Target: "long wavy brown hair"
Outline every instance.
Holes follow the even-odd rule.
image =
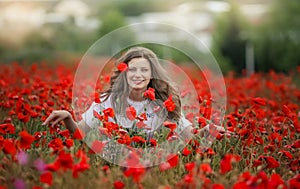
[[[160,100],[164,102],[172,94],[172,99],[176,106],[175,110],[171,112],[168,112],[167,119],[177,121],[181,118],[181,103],[180,99],[179,92],[172,84],[166,72],[159,62],[159,61],[155,53],[148,49],[143,47],[133,47],[124,54],[115,62],[115,66],[111,77],[110,84],[109,88],[101,93],[101,97],[103,98],[103,101],[107,100],[110,95],[112,107],[118,115],[125,114],[125,111],[128,106],[127,98],[130,92],[126,77],[126,72],[120,72],[117,68],[118,64],[123,63],[128,64],[132,59],[137,58],[145,58],[150,63],[151,71],[152,76],[148,85],[147,88],[151,87],[155,89],[155,98]]]

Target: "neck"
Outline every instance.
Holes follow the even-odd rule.
[[[129,99],[133,100],[134,101],[142,101],[146,99],[143,97],[144,90],[131,90],[130,94],[129,95]]]

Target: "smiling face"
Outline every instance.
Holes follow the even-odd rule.
[[[147,85],[149,84],[151,77],[151,69],[150,64],[147,59],[143,58],[135,58],[128,62],[128,70],[126,74],[126,78],[129,86],[131,89],[132,90],[143,92],[147,90]]]

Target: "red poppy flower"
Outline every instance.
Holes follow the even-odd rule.
[[[247,183],[245,182],[238,182],[233,185],[233,189],[242,189],[240,188],[247,189],[251,189]]]
[[[179,135],[173,131],[170,131],[167,136],[166,139],[170,142],[177,140],[179,137]]]
[[[172,167],[176,167],[179,161],[179,156],[176,154],[171,154],[167,156],[168,161],[167,159],[167,161],[170,165]]]
[[[69,138],[70,134],[69,130],[67,128],[66,130],[61,131],[58,133],[61,137],[62,136],[66,138]]]
[[[207,123],[206,118],[205,118],[201,116],[202,117],[199,117],[197,121],[198,121],[200,127],[203,127],[207,125]]]
[[[167,170],[171,168],[170,164],[167,162],[163,162],[165,163],[161,163],[159,166],[159,170],[162,172]]]
[[[128,177],[130,176],[132,177],[134,182],[136,183],[140,183],[141,178],[142,178],[145,173],[145,168],[141,167],[142,168],[138,167],[140,168],[130,168],[132,167],[128,168],[128,169],[124,171],[124,176]]]
[[[97,154],[102,153],[103,148],[104,148],[106,143],[98,140],[95,140],[92,144],[91,148],[90,153],[94,153],[92,154],[96,153]]]
[[[155,90],[153,88],[149,87],[144,93],[144,95],[143,93],[144,97],[149,98],[151,100],[155,100]]]
[[[55,162],[59,167],[59,168],[63,168],[65,170],[74,168],[73,167],[73,159],[71,154],[66,152],[63,150],[61,151],[60,151],[58,156]]]
[[[168,99],[164,101],[164,105],[169,112],[173,112],[176,108],[176,106],[174,102],[172,100],[172,95],[170,95]]]
[[[104,119],[104,117],[97,112],[98,111],[93,110],[93,116],[101,121],[105,120]]]
[[[83,140],[84,136],[85,138],[85,133],[79,129],[77,127],[75,131],[73,134],[73,138],[79,140]]]
[[[221,184],[213,184],[212,187],[212,189],[225,189],[225,187]]]
[[[118,143],[123,144],[130,145],[131,141],[131,139],[129,135],[125,134],[126,135],[123,135],[119,138],[117,140]]]
[[[146,141],[143,137],[139,136],[133,136],[131,139],[131,141],[139,143],[146,143]]]
[[[268,187],[271,188],[279,188],[281,186],[285,186],[285,187],[281,187],[284,188],[288,188],[286,187],[285,184],[285,182],[284,182],[279,174],[273,173],[270,178],[268,182]]]
[[[48,147],[52,148],[55,152],[57,152],[61,150],[64,146],[63,147],[63,143],[61,139],[62,138],[56,138],[52,140],[51,140],[48,145]]]
[[[174,131],[175,130],[177,126],[176,123],[170,122],[171,121],[166,121],[162,124],[164,124],[164,126],[168,128],[172,131]]]
[[[190,172],[192,172],[192,171],[195,167],[196,163],[194,162],[189,162],[191,163],[186,163],[185,165],[185,169]]]
[[[190,174],[186,174],[188,175],[185,175],[183,179],[185,183],[186,183],[190,184],[194,182],[193,176]]]
[[[209,155],[215,155],[215,152],[212,148],[208,148],[205,153]]]
[[[267,103],[266,99],[259,97],[255,97],[257,98],[253,98],[252,101],[254,104],[262,106],[265,106]]]
[[[295,189],[300,188],[300,174],[297,174],[297,175],[288,181],[289,183],[289,187],[290,185],[291,189]]]
[[[277,168],[280,164],[275,158],[267,156],[262,156],[262,158],[264,158],[267,164],[267,168],[272,168],[270,169],[274,168]]]
[[[191,122],[191,124],[194,120],[195,114],[191,112],[188,112],[185,117],[185,118]]]
[[[143,113],[141,114],[136,118],[140,121],[144,121],[147,120],[147,116],[146,113]]]
[[[114,188],[117,189],[123,189],[125,185],[122,181],[118,180],[114,182]]]
[[[72,177],[74,178],[78,178],[80,172],[83,172],[89,169],[90,167],[90,166],[87,161],[85,155],[83,156],[85,157],[81,157],[81,161],[77,164],[74,165],[72,171]]]
[[[52,178],[52,173],[49,171],[46,172],[40,175],[40,182],[48,184],[50,187],[52,185],[53,177]]]
[[[220,171],[223,175],[224,174],[228,172],[232,169],[232,167],[231,163],[234,162],[240,161],[241,157],[240,159],[240,156],[232,154],[226,154],[222,160],[221,159],[220,166]]]
[[[155,139],[151,138],[150,141],[151,146],[154,147],[152,146],[157,146],[157,141]]]
[[[123,72],[127,70],[128,69],[128,65],[125,63],[124,62],[120,63],[117,67],[117,69],[121,72]]]
[[[110,117],[113,118],[114,116],[114,110],[112,108],[108,108],[104,110],[103,111],[103,112],[106,117]],[[106,119],[106,121],[107,121],[107,120]]]
[[[18,113],[18,119],[23,122],[26,123],[29,121],[30,117],[29,115],[25,115],[22,113]]]
[[[40,116],[40,114],[34,111],[30,111],[29,113],[31,118],[36,118]]]
[[[19,134],[20,138],[21,136],[20,143],[20,148],[26,149],[30,148],[31,145],[34,140],[34,137],[31,135],[26,131],[21,131]]]
[[[132,121],[135,120],[136,116],[136,111],[134,107],[132,106],[130,106],[126,108],[126,115],[128,119]]]
[[[131,151],[129,155],[128,155],[126,159],[126,163],[128,167],[137,167],[138,164],[139,166],[140,162],[140,155],[135,151]]]
[[[199,168],[201,172],[203,172],[205,174],[211,174],[212,173],[212,169],[210,165],[206,163],[202,163],[204,164],[201,164]]]
[[[67,148],[69,148],[73,146],[74,145],[74,141],[71,139],[66,139],[64,143]]]
[[[191,150],[189,150],[186,146],[182,151],[182,155],[187,156],[190,154],[191,154]]]
[[[111,78],[110,75],[105,75],[104,77],[104,81],[105,83],[109,83]]]
[[[284,155],[290,159],[293,159],[293,155],[289,152],[284,150],[280,150],[279,153],[283,153]]]
[[[3,145],[3,152],[7,154],[11,154],[11,156],[14,156],[16,153],[16,148],[13,142],[9,140],[4,140]]]
[[[147,125],[142,121],[138,121],[136,124],[137,127],[140,128],[145,128]]]
[[[298,140],[294,142],[291,147],[296,148],[300,148],[300,140]]]
[[[33,186],[32,189],[44,189],[40,186]],[[2,189],[1,186],[0,189]],[[5,189],[4,187],[3,189]]]
[[[100,96],[98,92],[95,92],[94,97],[94,102],[97,103],[101,103]]]
[[[6,124],[1,124],[0,127],[0,133],[5,134],[15,134],[15,129],[14,125],[13,125],[9,123],[4,123]]]

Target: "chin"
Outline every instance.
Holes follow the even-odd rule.
[[[132,90],[146,90],[146,87],[132,87]]]
[[[145,89],[148,87],[145,85],[132,85],[129,87],[133,90],[140,90]]]

